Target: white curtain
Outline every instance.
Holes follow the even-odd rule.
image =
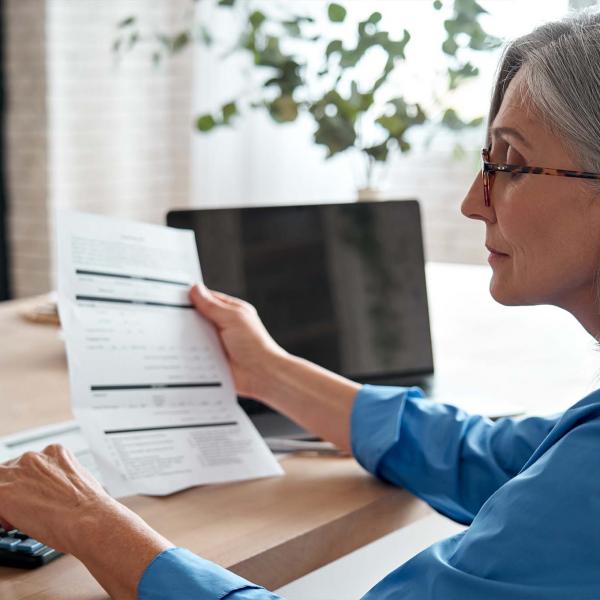
[[[118,60],[111,47],[117,36],[117,23],[128,16],[135,16],[144,30],[169,32],[180,24],[190,10],[190,0],[53,0],[47,0],[48,105],[50,140],[51,203],[55,207],[66,207],[133,217],[161,222],[167,209],[174,205],[187,205],[189,196],[189,166],[191,131],[191,83],[193,70],[191,53],[184,53],[155,67],[151,60],[151,51],[142,44]]]
[[[193,72],[192,52],[184,53],[155,69],[148,50],[141,46],[117,62],[112,46],[117,34],[117,23],[128,16],[135,15],[147,31],[170,31],[181,24],[194,6],[190,0],[9,0],[6,4],[9,105],[8,113],[9,187],[11,206],[11,247],[14,290],[17,296],[45,292],[52,286],[53,209],[63,207],[122,216],[162,223],[169,207],[188,205],[190,194],[191,95]]]

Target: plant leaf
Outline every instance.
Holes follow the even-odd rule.
[[[465,80],[479,76],[479,69],[475,67],[469,62],[468,62],[458,68],[448,67],[449,85],[449,89],[453,90],[460,86]]]
[[[260,28],[262,24],[266,21],[266,17],[264,13],[258,10],[256,10],[251,13],[249,17],[249,21],[251,25],[255,30]]]
[[[367,20],[367,23],[370,23],[374,25],[378,24],[381,20],[383,15],[379,12],[373,12],[369,17]]]
[[[336,40],[332,40],[327,46],[325,53],[327,58],[329,58],[333,53],[340,52],[340,54],[343,50],[343,44],[341,40],[337,39]]]
[[[203,44],[209,47],[213,44],[214,40],[212,35],[209,29],[205,26],[201,25],[198,31],[199,37]]]
[[[340,23],[344,21],[346,17],[347,12],[346,8],[341,5],[337,3],[331,3],[328,7],[328,16],[331,22]]]
[[[458,46],[456,42],[453,37],[449,37],[442,43],[442,49],[444,53],[453,56],[455,56],[458,49]]]
[[[124,28],[133,25],[136,21],[136,17],[134,16],[130,16],[126,18],[125,18],[118,23],[118,28]]]
[[[314,135],[314,139],[317,144],[325,145],[328,150],[327,159],[353,146],[356,140],[356,133],[352,124],[338,115],[332,117],[325,115],[317,120],[318,127]]]
[[[222,124],[229,124],[232,117],[237,116],[238,112],[237,106],[235,102],[230,102],[222,106]]]
[[[197,118],[196,123],[196,127],[199,131],[203,132],[207,132],[213,129],[217,124],[213,116],[209,114],[205,114]]]
[[[483,123],[483,119],[481,116],[470,121],[464,121],[460,118],[455,109],[450,108],[445,111],[441,121],[441,124],[445,127],[453,131],[459,131],[471,127],[477,127]]]
[[[129,49],[133,48],[138,41],[139,39],[139,34],[136,30],[130,34],[130,35],[128,39],[128,45]]]
[[[190,36],[188,31],[182,31],[173,37],[171,41],[170,48],[173,53],[179,52],[185,48],[189,43],[190,41]]]
[[[266,66],[277,68],[282,68],[285,63],[289,60],[287,56],[283,54],[280,48],[280,39],[274,36],[270,35],[266,37],[266,43],[262,49],[255,47],[255,65]]]
[[[369,156],[373,158],[374,160],[384,162],[386,161],[389,153],[389,148],[388,146],[389,138],[380,144],[365,148],[363,151]]]
[[[296,20],[289,20],[287,21],[282,21],[282,25],[283,25],[287,33],[292,37],[302,37],[302,31],[299,22]]]
[[[480,6],[475,0],[455,0],[454,4],[454,8],[455,12],[464,14],[472,19],[476,19],[478,15],[486,13],[487,15],[487,11]]]
[[[405,133],[411,126],[423,124],[426,120],[426,115],[419,104],[410,105],[401,97],[390,100],[387,104],[393,108],[393,112],[384,114],[377,118],[375,122],[385,129],[391,139],[396,140],[400,148],[404,153],[410,147],[404,138]]]

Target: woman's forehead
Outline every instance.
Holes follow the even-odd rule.
[[[489,134],[492,144],[498,140],[505,140],[523,154],[531,163],[549,167],[579,169],[570,152],[564,138],[558,132],[554,131],[551,124],[544,119],[532,98],[521,71],[519,71],[511,81],[506,91],[499,110],[489,129]]]
[[[528,90],[523,79],[522,73],[519,71],[511,81],[505,93],[499,110],[491,124],[490,130],[512,129],[518,131],[525,139],[529,138],[531,134],[540,134],[540,129],[544,129],[542,122],[535,109]]]

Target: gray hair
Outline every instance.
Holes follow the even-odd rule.
[[[550,129],[565,139],[566,148],[582,169],[600,173],[600,11],[591,9],[571,14],[561,20],[544,24],[531,32],[511,42],[505,49],[499,67],[494,87],[488,121],[488,128],[497,114],[508,86],[518,71],[522,70],[523,81],[530,102]]]

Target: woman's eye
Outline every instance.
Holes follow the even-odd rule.
[[[509,146],[507,150],[507,163],[509,164],[521,166],[521,165],[525,166],[525,162],[522,156],[510,146]],[[523,174],[518,172],[511,172],[511,179],[517,179]]]
[[[523,158],[521,155],[510,146],[509,146],[507,150],[507,163],[512,164],[516,164],[520,165],[524,163]]]

